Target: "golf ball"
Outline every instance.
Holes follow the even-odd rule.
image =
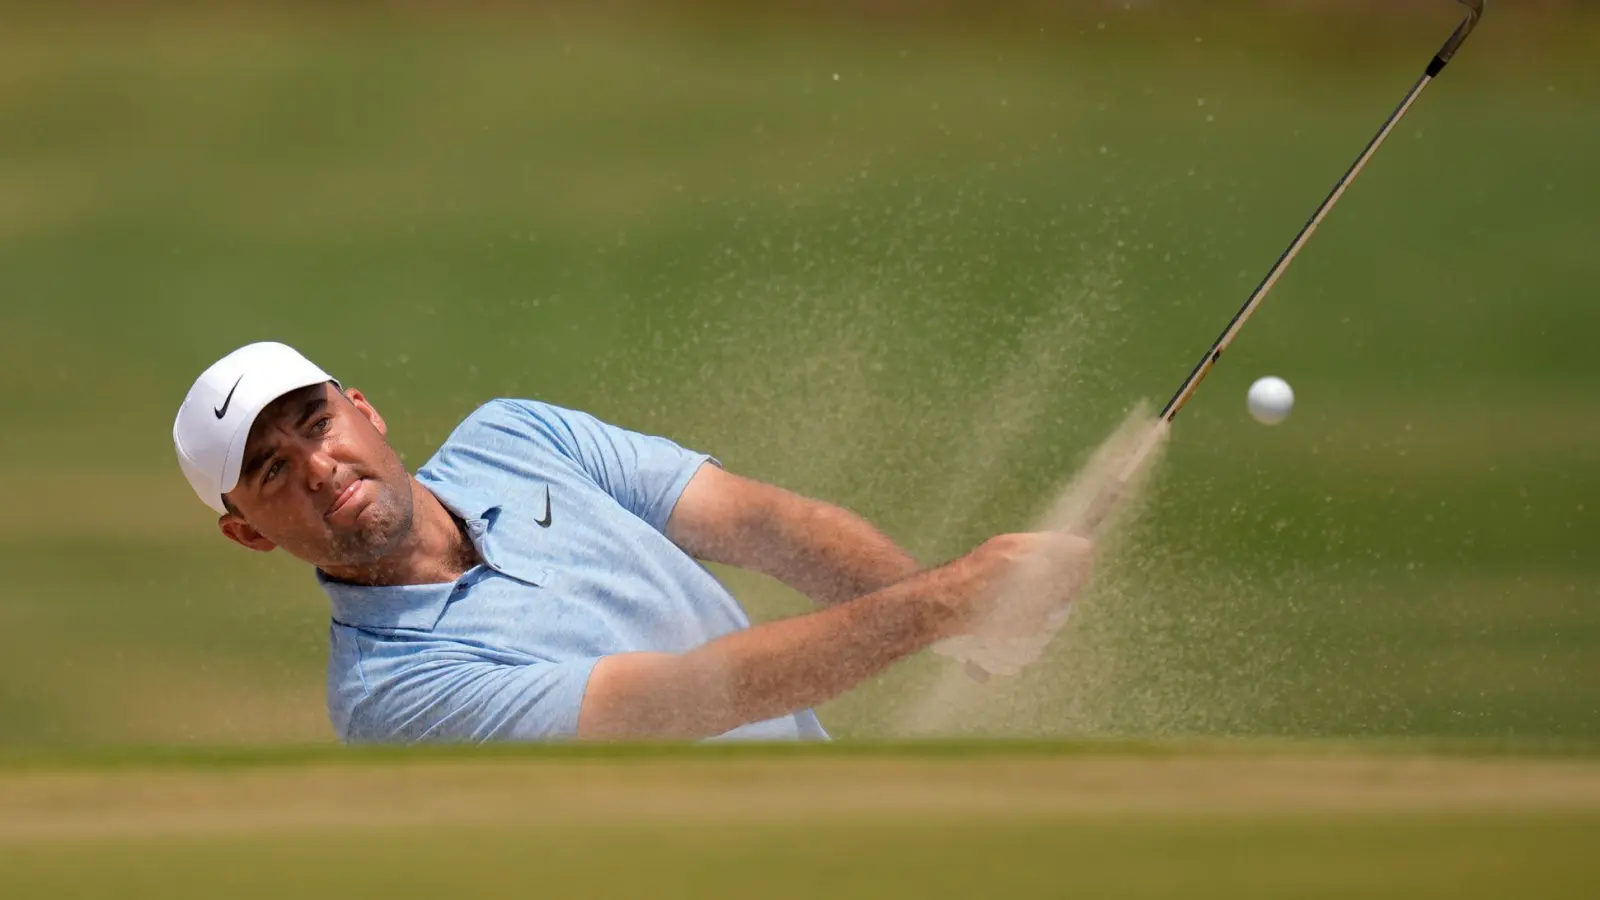
[[[1247,401],[1250,414],[1259,422],[1270,425],[1276,424],[1286,419],[1294,406],[1294,393],[1289,384],[1282,379],[1274,376],[1268,376],[1256,380],[1249,389]]]

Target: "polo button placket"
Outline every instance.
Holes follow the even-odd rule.
[[[467,522],[468,530],[478,551],[484,562],[488,567],[497,572],[501,572],[500,567],[490,558],[490,554],[484,540],[488,530],[488,522],[481,518],[474,518]]]

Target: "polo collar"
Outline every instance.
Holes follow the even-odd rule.
[[[332,619],[338,624],[365,629],[385,629],[430,630],[437,624],[456,589],[466,581],[466,575],[454,582],[385,586],[358,585],[333,580],[318,568],[315,572],[316,580],[332,602]],[[493,530],[501,506],[469,489],[428,479],[419,479],[442,503],[465,523],[470,539],[488,564],[495,566],[485,539]]]
[[[432,478],[424,471],[418,475],[419,482],[427,489],[448,509],[464,521],[475,544],[481,546],[481,537],[490,531],[502,507],[498,500],[489,498],[465,486]]]
[[[387,629],[430,630],[437,624],[455,587],[455,582],[428,584],[385,586],[371,586],[350,584],[329,579],[320,569],[316,571],[317,581],[332,602],[332,618],[337,624],[364,629]]]

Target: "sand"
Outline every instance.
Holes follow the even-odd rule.
[[[902,734],[924,735],[948,733],[957,722],[967,727],[980,718],[977,708],[985,704],[990,679],[1015,676],[1040,660],[1053,639],[1070,622],[1073,605],[1044,610],[1059,597],[1062,582],[1078,581],[1085,589],[1093,584],[1093,574],[1084,572],[1081,557],[1071,552],[1052,552],[1047,549],[1022,563],[1004,588],[995,616],[976,634],[943,642],[933,650],[961,664],[948,667],[930,689],[907,705],[895,730]],[[1121,550],[1119,539],[1138,509],[1151,473],[1158,465],[1167,435],[1166,425],[1142,404],[1133,409],[1080,470],[1059,492],[1030,530],[1062,532],[1091,540],[1095,546],[1095,567]],[[1022,630],[1017,623],[1035,622],[1042,618],[1048,622],[1044,629]]]

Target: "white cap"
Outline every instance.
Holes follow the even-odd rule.
[[[251,343],[232,352],[203,372],[192,386],[176,416],[173,433],[176,452],[183,472],[200,498],[221,514],[227,511],[222,496],[237,486],[247,439],[254,420],[265,407],[288,392],[334,379],[293,349],[279,342]]]

